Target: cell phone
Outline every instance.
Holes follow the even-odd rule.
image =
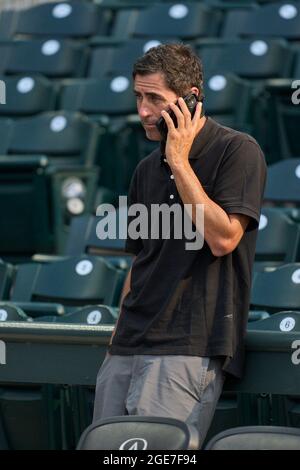
[[[196,106],[199,101],[200,101],[197,96],[193,93],[190,93],[183,98],[190,112],[192,117],[194,116],[196,110]],[[166,123],[163,117],[160,117],[156,123],[156,126],[159,131],[161,135],[163,140],[166,141],[167,139],[168,128]],[[177,119],[175,113],[171,110],[166,111],[168,112],[174,123],[175,127],[177,127]],[[201,112],[201,117],[203,116],[204,112],[203,106]],[[175,104],[179,107],[178,100]]]

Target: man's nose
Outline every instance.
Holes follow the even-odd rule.
[[[147,117],[151,114],[151,111],[148,105],[146,104],[141,104],[138,110],[139,114],[142,118]]]

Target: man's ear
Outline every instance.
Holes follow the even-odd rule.
[[[199,96],[200,92],[198,88],[196,87],[192,87],[190,91],[196,95],[197,96]]]

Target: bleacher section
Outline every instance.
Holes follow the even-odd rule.
[[[0,103],[0,337],[7,344],[6,363],[0,363],[0,449],[75,449],[82,431],[91,423],[96,374],[103,360],[118,313],[121,289],[133,258],[124,252],[125,240],[120,236],[113,240],[100,240],[96,234],[98,205],[102,203],[118,204],[118,196],[127,194],[131,177],[136,165],[157,145],[146,139],[138,118],[131,80],[132,62],[152,46],[169,42],[189,42],[204,63],[205,112],[222,124],[252,134],[263,148],[268,166],[268,177],[257,242],[247,340],[247,365],[244,380],[226,382],[206,443],[220,432],[238,426],[279,426],[300,428],[300,366],[292,362],[292,343],[300,339],[300,100],[300,1],[244,0],[210,0],[183,2],[136,0],[77,1],[44,3],[25,9],[0,10],[0,80],[5,86],[5,97]],[[126,223],[124,217],[117,217],[117,234]]]

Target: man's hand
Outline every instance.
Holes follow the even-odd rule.
[[[168,112],[164,111],[161,113],[168,127],[168,135],[166,143],[166,158],[170,166],[173,167],[185,166],[188,162],[189,153],[195,138],[200,128],[199,123],[202,106],[202,102],[198,102],[193,119],[191,119],[191,114],[183,98],[179,98],[178,103],[180,108],[173,103],[170,104],[170,108],[176,116],[177,120],[177,129],[175,126],[173,121]]]

